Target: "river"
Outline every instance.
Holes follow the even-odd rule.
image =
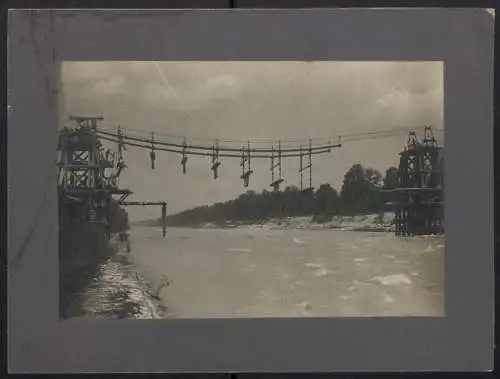
[[[393,233],[337,230],[284,230],[252,226],[228,229],[211,229],[169,228],[165,240],[158,228],[134,226],[130,231],[132,259],[138,272],[156,285],[164,284],[158,291],[160,302],[167,310],[167,318],[279,317],[409,316],[444,316],[444,236],[396,238]]]

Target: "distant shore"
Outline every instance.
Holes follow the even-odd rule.
[[[331,220],[323,222],[317,221],[313,216],[278,218],[272,218],[267,220],[257,221],[235,221],[213,222],[205,222],[196,224],[182,225],[169,225],[169,227],[215,229],[245,228],[249,227],[256,228],[263,228],[287,230],[292,229],[327,230],[361,231],[374,232],[394,232],[394,213],[387,212],[382,214],[374,214],[350,216],[333,216]],[[145,220],[131,223],[132,226],[159,226],[159,220]]]

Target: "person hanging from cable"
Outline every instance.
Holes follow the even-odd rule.
[[[115,176],[118,177],[121,173],[126,167],[125,163],[124,162],[123,158],[120,157],[118,160],[117,165],[117,171]]]

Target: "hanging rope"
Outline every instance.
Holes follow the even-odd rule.
[[[155,170],[155,166],[156,154],[154,144],[154,133],[151,133],[151,150],[150,155],[151,165],[151,169]]]
[[[188,158],[186,154],[187,150],[186,152],[187,146],[186,137],[184,137],[184,140],[182,150],[182,155],[181,164],[183,168],[183,174],[186,174],[186,164],[188,160]]]

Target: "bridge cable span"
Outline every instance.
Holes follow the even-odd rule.
[[[230,140],[226,140],[225,146],[220,144],[221,140],[217,139],[210,144],[203,144],[187,143],[187,137],[168,134],[162,135],[169,136],[169,140],[155,140],[155,133],[151,134],[151,138],[142,137],[126,134],[120,126],[116,132],[100,127],[95,127],[96,134],[103,140],[119,144],[119,154],[127,146],[146,149],[150,146],[151,169],[155,169],[156,151],[162,151],[181,154],[181,162],[183,175],[187,173],[187,166],[188,156],[207,156],[210,161],[214,179],[217,179],[221,162],[220,158],[240,158],[240,165],[242,169],[241,178],[246,189],[249,185],[249,179],[254,170],[250,169],[251,159],[271,159],[271,186],[275,192],[279,190],[280,185],[284,180],[281,175],[282,159],[300,157],[300,166],[299,170],[301,182],[301,191],[308,191],[312,189],[312,155],[331,153],[332,149],[341,147],[342,143],[368,140],[398,136],[403,133],[414,132],[417,128],[395,128],[379,131],[365,131],[338,136],[338,143],[332,144],[330,139],[325,143],[317,143],[313,145],[313,138],[309,139],[308,148],[304,148],[302,143],[297,147],[283,147],[280,139],[277,150],[273,142],[271,148],[257,147],[251,147],[251,142],[247,141],[241,148],[227,145]],[[309,186],[304,189],[303,176],[306,171],[309,171]],[[170,141],[175,138],[183,138],[182,144]],[[306,155],[309,160],[305,166],[303,160]]]
[[[127,135],[119,136],[118,133],[113,133],[100,129],[96,130],[97,134],[108,138],[117,139],[122,136],[125,140],[147,144],[152,144],[153,142],[155,146],[164,146],[183,149],[197,150],[212,151],[214,147],[201,145],[173,143],[174,142],[167,142],[137,137]],[[339,143],[335,144],[329,144],[323,144],[309,147],[312,151],[325,150],[342,146]],[[265,148],[252,148],[248,147],[244,150],[254,153],[273,153],[274,151],[272,147],[271,149]],[[241,152],[241,148],[231,147],[223,147],[219,146],[217,151],[228,152]],[[293,152],[301,152],[301,148],[281,148],[282,153]],[[182,152],[177,150],[173,152],[181,153]],[[216,144],[218,144],[219,140],[216,140]],[[269,159],[272,155],[267,155]],[[250,144],[249,140],[246,144]]]

